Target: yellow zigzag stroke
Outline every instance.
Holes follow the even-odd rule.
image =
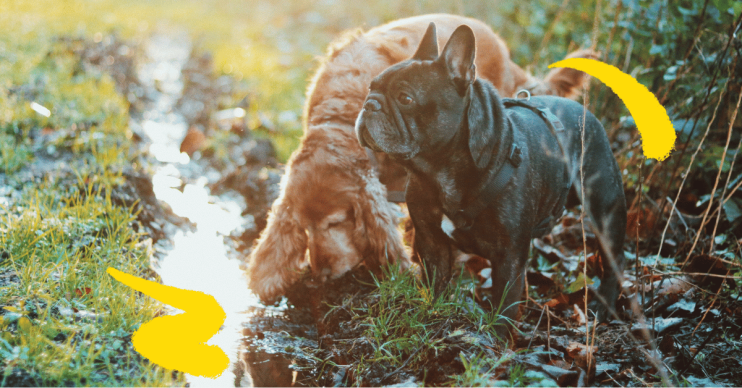
[[[218,346],[205,344],[219,329],[226,318],[226,314],[213,296],[201,292],[181,289],[156,283],[133,276],[109,267],[106,272],[118,281],[159,301],[184,311],[184,313],[172,316],[162,316],[142,325],[133,335],[132,340],[135,350],[154,363],[168,369],[176,369],[193,375],[214,378],[220,376],[230,363],[228,357]]]
[[[649,90],[630,75],[624,73],[614,66],[595,60],[583,58],[570,58],[551,64],[548,68],[565,67],[582,71],[598,79],[611,88],[624,103],[634,119],[642,140],[645,157],[662,161],[667,158],[674,147],[676,134],[671,122],[664,108]]]

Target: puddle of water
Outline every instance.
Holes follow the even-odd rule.
[[[244,206],[236,201],[210,196],[206,178],[186,179],[181,174],[181,169],[190,162],[188,155],[179,151],[180,144],[187,131],[187,121],[174,108],[183,91],[181,72],[190,55],[192,44],[185,33],[172,35],[157,34],[151,37],[146,48],[147,62],[138,69],[138,75],[152,102],[142,116],[142,121],[132,124],[140,126],[151,141],[149,151],[162,165],[158,166],[153,177],[154,192],[158,199],[169,204],[176,215],[187,218],[196,225],[195,231],[177,231],[172,240],[172,246],[159,261],[158,271],[164,284],[180,288],[200,291],[213,295],[226,313],[227,317],[223,327],[208,343],[219,346],[230,358],[231,367],[216,379],[187,375],[187,381],[193,386],[232,386],[252,383],[253,379],[242,375],[238,357],[242,336],[243,324],[247,319],[245,312],[248,307],[260,308],[259,300],[248,291],[246,280],[237,260],[230,258],[223,238],[245,222],[240,214]],[[172,314],[180,312],[175,309]]]

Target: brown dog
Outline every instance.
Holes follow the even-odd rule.
[[[452,15],[436,14],[403,19],[372,29],[365,33],[352,33],[332,45],[324,62],[315,75],[308,89],[305,111],[305,133],[299,149],[292,154],[281,184],[281,194],[273,205],[268,221],[249,258],[249,287],[267,303],[282,295],[286,288],[298,279],[303,268],[309,265],[315,279],[322,281],[339,276],[363,263],[374,271],[384,264],[399,261],[403,267],[408,266],[408,255],[404,248],[393,208],[387,201],[385,185],[392,190],[402,190],[406,177],[404,170],[379,152],[374,161],[355,138],[354,125],[367,94],[372,79],[390,66],[412,56],[430,22],[434,22],[438,28],[438,43],[446,42],[458,25],[466,24],[473,30],[477,42],[476,75],[489,81],[505,96],[513,95],[517,90],[526,88],[533,94],[550,94],[569,97],[578,92],[585,78],[584,73],[569,69],[552,70],[543,81],[536,80],[511,61],[506,45],[488,26],[477,20]],[[569,56],[594,57],[593,52],[585,50],[574,53]]]

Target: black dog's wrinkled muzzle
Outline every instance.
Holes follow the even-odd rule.
[[[363,108],[358,117],[355,128],[356,136],[361,145],[377,152],[383,152],[373,139],[366,125],[366,116],[369,114],[375,113],[381,110],[382,106],[378,100],[369,97],[364,104]]]
[[[388,99],[385,95],[377,91],[371,90],[357,119],[355,129],[357,138],[360,144],[376,152],[383,152],[398,160],[406,160],[412,158],[420,149],[415,143],[396,107],[393,100]]]
[[[368,130],[363,119],[364,110],[362,110],[356,122],[355,128],[356,136],[361,146],[369,148],[374,151],[381,152],[381,150],[376,143],[375,143]]]

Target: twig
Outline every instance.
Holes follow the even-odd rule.
[[[613,23],[613,26],[610,32],[606,45],[606,49],[604,50],[602,62],[606,62],[607,60],[608,54],[610,50],[613,39],[619,23],[618,24],[620,14],[623,4],[622,0],[618,0],[618,1],[615,7],[615,11]]]
[[[533,67],[539,63],[541,53],[544,49],[550,40],[555,26],[560,20],[564,12],[567,8],[567,6],[570,0],[563,0],[553,20],[548,29],[544,35],[539,49],[535,54],[533,62],[531,63],[531,67]]]
[[[535,333],[539,326],[543,316],[546,306],[545,308],[541,310],[541,314],[537,323],[532,333],[531,338],[527,347],[527,349],[530,349],[531,347],[532,341],[535,335]]]
[[[691,157],[691,160],[686,170],[674,201],[673,201],[669,216],[661,237],[659,246],[656,257],[655,266],[657,266],[659,262],[660,253],[662,249],[664,242],[667,230],[669,227],[671,220],[672,214],[675,210],[687,178],[694,163],[695,158],[700,151],[703,144],[710,130],[711,126],[717,115],[719,106],[720,106],[724,92],[731,78],[731,68],[730,71],[730,76],[725,83],[725,87],[720,91],[719,99],[713,112],[712,117],[702,138],[695,152]]]
[[[687,60],[692,52],[693,48],[700,37],[701,27],[703,26],[708,5],[710,0],[706,0],[700,17],[700,21],[696,27],[696,31],[694,32],[693,43],[689,45],[687,50],[682,61],[682,63],[676,73],[677,75],[683,69],[688,62]],[[675,77],[666,88],[663,96],[660,101],[663,106],[667,101],[667,97],[669,93],[673,88],[675,84],[681,77]]]
[[[662,275],[684,275],[705,276],[709,276],[714,277],[721,276],[723,275],[716,275],[705,273],[707,274],[701,273],[697,273],[675,272],[665,273],[655,268],[654,267],[654,271]],[[698,291],[707,294],[712,294],[713,292],[705,289],[689,281],[679,277],[675,277],[674,279],[684,283]],[[664,276],[662,282],[666,279]],[[645,277],[650,275],[644,275]]]
[[[683,375],[690,367],[698,354],[702,351],[716,333],[718,327],[712,325],[712,329],[709,334],[693,355],[693,356],[689,361],[686,366],[686,367],[683,371],[679,373],[679,375]]]
[[[597,316],[595,316],[593,325],[592,336],[592,340],[589,347],[587,349],[588,361],[587,366],[587,370],[590,371],[590,369],[593,357],[593,352],[592,350],[594,346],[596,337],[595,334],[596,329],[598,325]]]
[[[725,260],[719,257],[709,254],[709,257],[711,257],[721,262],[735,267],[742,268],[742,264],[736,263],[731,261]]]
[[[631,375],[639,381],[644,386],[650,386],[650,384],[649,384],[638,376],[633,372],[633,368],[629,368],[628,371]]]
[[[725,184],[722,192],[721,199],[725,199],[727,188],[733,172],[736,159],[739,154],[740,148],[742,145],[742,135],[735,152],[735,156],[732,160]],[[714,250],[714,245],[717,229],[721,216],[721,210],[723,206],[726,201],[725,201],[719,205],[710,218],[712,218],[717,214],[716,221],[710,240],[711,244],[709,251],[710,255]],[[736,190],[732,191],[732,195],[733,194]],[[742,183],[742,180],[739,181]]]
[[[701,234],[702,229],[712,206],[714,195],[718,186],[726,155],[731,138],[733,125],[736,119],[738,111],[742,102],[742,86],[741,86],[738,100],[736,106],[729,124],[727,141],[722,155],[720,165],[714,185],[710,196],[708,205],[703,217],[700,228],[696,234],[695,238],[686,258],[681,267],[682,268],[684,267],[692,255]]]
[[[542,305],[533,299],[529,297],[529,298],[534,304],[542,309],[547,306],[547,312],[548,316],[553,317],[566,327],[570,327],[567,322],[566,322],[549,310],[547,305]]]
[[[740,27],[742,20],[742,14],[740,14],[734,24],[729,35],[726,45],[719,59],[718,64],[715,69],[712,79],[706,89],[706,93],[703,100],[696,110],[690,115],[695,117],[693,126],[682,148],[680,155],[676,160],[671,170],[672,174],[663,192],[661,199],[667,196],[674,181],[678,171],[677,167],[684,157],[688,148],[690,141],[695,133],[696,127],[700,118],[706,107],[707,102],[712,93],[715,84],[721,69],[721,65],[725,58],[732,41],[736,38],[736,30]],[[729,80],[729,78],[720,94],[720,100],[723,95]],[[661,240],[660,249],[661,249],[667,227],[663,232],[663,239]],[[667,203],[663,201],[661,207],[662,213]],[[680,187],[682,189],[688,170]],[[730,70],[730,78],[732,78]],[[718,104],[717,107],[714,112],[718,109]]]
[[[551,353],[550,352],[550,314],[549,307],[548,305],[544,307],[546,307],[547,315],[547,352]]]
[[[636,198],[638,199],[638,203],[639,209],[636,218],[636,254],[635,275],[636,279],[640,279],[640,258],[639,245],[640,241],[639,236],[640,222],[642,207],[642,199],[641,201],[642,187],[643,164],[640,160],[639,167],[639,175]],[[645,296],[642,290],[642,299],[641,304],[643,305],[645,301]]]
[[[585,283],[585,289],[584,308],[586,315],[588,311],[588,290],[586,269],[587,267],[587,252],[585,227],[584,223],[585,215],[585,208],[584,203],[586,199],[586,196],[584,184],[584,164],[585,142],[585,129],[587,113],[588,97],[588,93],[589,83],[584,92],[583,107],[583,119],[581,123],[581,143],[580,166],[580,177],[581,193],[583,205],[580,209],[581,214],[580,221],[582,235],[584,263],[583,266],[583,279]],[[589,319],[585,319],[586,336],[585,341],[585,346],[588,347],[590,342]]]
[[[704,276],[720,278],[725,279],[732,279],[736,280],[738,279],[742,279],[742,276],[734,276],[722,275],[707,273],[692,273],[680,271],[668,272],[664,272],[657,270],[658,273],[665,275],[679,275],[700,276]]]
[[[591,339],[591,334],[589,328],[588,292],[587,275],[587,254],[586,237],[584,221],[585,213],[584,201],[581,210],[581,226],[584,258],[583,273],[585,292],[585,323],[586,333],[585,344],[588,358],[587,367],[589,372],[590,368],[592,353],[590,349]],[[581,128],[581,149],[580,172],[580,181],[583,202],[586,198],[584,183],[584,164],[585,142],[585,131],[587,111],[587,106],[589,103],[588,93],[589,85],[585,89],[585,93],[583,101],[583,118]],[[601,0],[596,1],[596,8],[593,27],[592,41],[591,50],[595,51],[597,47],[598,27],[600,23],[600,16]],[[593,330],[592,337],[592,343],[594,343],[595,339]],[[608,259],[613,266],[613,257]],[[597,315],[595,318],[595,326],[597,323]],[[606,308],[610,311],[612,307]]]
[[[692,338],[695,334],[695,333],[705,319],[708,313],[711,309],[716,301],[726,281],[726,280],[727,279],[723,280],[718,289],[710,305],[706,310],[701,319],[694,329],[691,335]]]
[[[731,198],[742,185],[742,180],[740,180],[730,192],[727,196],[715,210],[710,217],[714,217],[726,203],[726,202],[730,200]],[[742,138],[741,141],[742,143]]]

